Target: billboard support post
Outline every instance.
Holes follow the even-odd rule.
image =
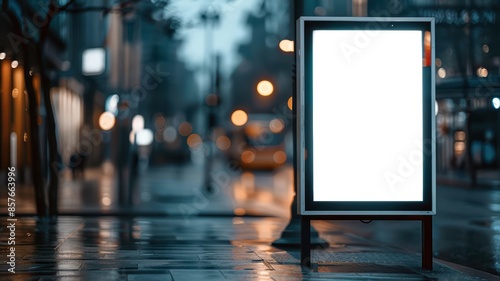
[[[425,269],[432,270],[433,266],[433,249],[432,232],[433,234],[432,227],[432,216],[422,216],[422,267]]]

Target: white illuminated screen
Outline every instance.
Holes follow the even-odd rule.
[[[319,30],[313,32],[313,148],[314,182],[313,201],[423,201],[423,161],[422,142],[423,138],[422,95],[423,40],[421,31],[380,31],[368,33],[362,30]]]

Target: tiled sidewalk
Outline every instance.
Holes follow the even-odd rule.
[[[248,217],[171,216],[162,217],[61,217],[55,222],[39,221],[31,217],[20,217],[16,223],[15,236],[16,273],[10,273],[6,258],[10,250],[7,244],[7,218],[0,218],[0,254],[2,262],[0,266],[0,280],[194,280],[431,280],[494,280],[494,276],[470,269],[459,270],[436,260],[433,271],[421,270],[419,255],[378,244],[319,221],[320,236],[330,242],[330,248],[313,250],[314,266],[310,269],[299,266],[299,249],[277,249],[270,244],[279,237],[288,222],[285,218]]]

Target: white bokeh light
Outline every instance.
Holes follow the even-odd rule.
[[[135,115],[132,120],[132,131],[137,132],[142,131],[140,130],[144,129],[144,122],[145,124],[144,117],[141,115]]]
[[[105,69],[105,50],[102,48],[90,48],[92,49],[87,49],[82,52],[82,73],[85,75],[98,75],[103,73]]]
[[[492,104],[495,109],[499,109],[500,107],[500,99],[497,97],[496,97],[492,99]]]
[[[135,143],[139,146],[145,146],[149,145],[153,142],[154,138],[154,136],[153,132],[149,129],[142,129],[136,133],[135,139]]]

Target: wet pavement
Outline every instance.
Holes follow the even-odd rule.
[[[281,249],[271,246],[289,222],[292,174],[290,166],[271,172],[235,172],[223,166],[217,166],[218,184],[211,194],[203,191],[203,166],[189,165],[184,167],[175,166],[149,169],[143,172],[130,190],[131,206],[124,208],[120,206],[113,169],[109,166],[87,171],[84,180],[65,179],[61,187],[61,215],[54,221],[40,220],[31,215],[34,211],[29,187],[18,186],[18,213],[15,232],[15,274],[9,272],[6,260],[11,251],[8,244],[9,222],[5,216],[0,218],[0,256],[0,280],[491,280],[500,279],[500,201],[500,191],[492,189],[474,189],[459,187],[438,186],[438,214],[434,220],[434,271],[421,269],[420,244],[420,226],[419,222],[377,221],[367,224],[356,221],[313,221],[313,225],[321,237],[329,242],[330,246],[313,250],[313,268],[300,266],[298,248]],[[6,209],[6,197],[2,194],[0,208]]]
[[[7,272],[11,265],[4,263],[0,266],[0,279],[5,280],[297,280],[492,280],[493,276],[467,269],[463,270],[435,260],[433,271],[421,270],[419,254],[375,242],[356,235],[333,228],[321,221],[316,225],[324,239],[330,243],[330,248],[313,250],[314,267],[310,269],[300,266],[297,249],[280,249],[270,246],[286,225],[287,220],[279,218],[233,217],[197,217],[187,219],[180,217],[162,218],[140,217],[135,218],[117,217],[60,217],[56,222],[41,222],[31,218],[20,218],[16,223],[15,273]],[[10,253],[4,244],[0,253],[4,257]],[[5,233],[5,219],[2,224]]]
[[[434,218],[434,257],[491,273],[500,276],[500,190],[487,188],[453,187],[438,185],[437,194],[437,214]],[[416,234],[420,229],[419,224],[414,222],[403,222],[375,221],[368,225],[358,226],[356,222],[335,222],[335,225],[340,226],[368,239],[397,246],[412,251],[420,251],[420,237]]]

